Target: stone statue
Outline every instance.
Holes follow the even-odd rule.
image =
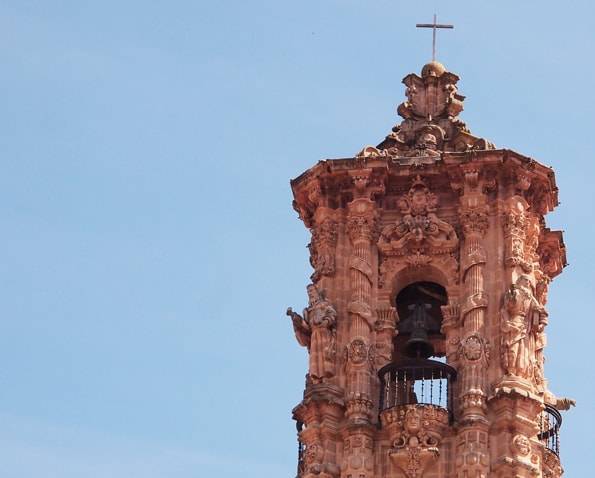
[[[536,353],[541,352],[541,336],[547,323],[547,314],[544,308],[535,298],[529,276],[523,273],[506,293],[502,310],[501,327],[502,365],[508,375],[529,379],[534,379],[536,370],[542,365],[537,363]]]
[[[318,289],[315,285],[311,284],[306,287],[309,299],[309,305],[303,312],[303,317],[288,307],[287,314],[291,318],[297,341],[303,346],[307,347],[309,352],[309,376],[312,383],[320,383],[334,375],[336,347],[336,310]]]
[[[576,400],[570,398],[564,397],[558,397],[551,392],[547,390],[544,394],[544,402],[547,404],[552,406],[558,410],[563,411],[567,411],[572,407],[576,406]]]

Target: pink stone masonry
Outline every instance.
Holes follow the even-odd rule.
[[[366,146],[356,157],[321,161],[291,182],[296,212],[313,235],[309,248],[313,271],[308,304],[302,314],[287,309],[298,342],[309,352],[309,369],[303,399],[292,412],[299,429],[298,477],[303,478],[556,478],[562,475],[559,445],[561,411],[575,404],[571,399],[557,397],[550,391],[543,370],[548,320],[546,304],[549,285],[566,264],[562,233],[547,228],[543,217],[559,203],[553,169],[511,150],[497,148],[487,140],[474,136],[459,118],[464,99],[457,90],[458,77],[436,61],[424,66],[421,75],[411,74],[404,78],[407,99],[397,109],[403,119],[378,146]]]

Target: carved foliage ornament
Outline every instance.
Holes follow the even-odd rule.
[[[361,241],[371,242],[377,238],[377,216],[374,203],[367,199],[358,199],[351,204],[346,226],[347,232],[353,244]]]
[[[420,259],[427,254],[442,254],[454,251],[458,244],[458,238],[452,226],[438,217],[435,212],[438,205],[438,197],[430,191],[421,177],[416,176],[408,193],[401,197],[398,204],[402,216],[398,222],[384,227],[381,233],[378,246],[382,253],[386,255],[398,255],[417,254]]]
[[[459,211],[460,219],[465,236],[469,236],[474,234],[482,236],[484,235],[488,228],[488,223],[487,206],[481,205],[482,206],[470,207],[472,206],[461,207]]]
[[[484,362],[487,363],[489,359],[489,348],[486,340],[477,334],[472,334],[460,342],[460,356],[470,362],[476,362],[483,358]]]
[[[533,257],[539,236],[539,225],[537,219],[526,212],[528,206],[525,200],[518,196],[514,196],[508,200],[507,208],[502,217],[505,239],[505,262],[508,267],[520,267],[526,272],[531,272],[533,268]]]
[[[308,247],[310,251],[310,262],[315,271],[312,277],[312,281],[316,281],[322,276],[332,276],[335,272],[335,253],[338,231],[338,226],[335,220],[327,218],[317,225],[312,230],[312,240]]]

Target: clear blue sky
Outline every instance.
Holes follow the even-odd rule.
[[[562,455],[568,477],[587,476],[592,468],[592,436],[594,428],[593,303],[595,152],[593,128],[595,65],[593,58],[595,5],[590,1],[444,1],[333,0],[273,1],[5,0],[0,7],[0,149],[2,161],[0,187],[0,477],[9,478],[292,477],[296,460],[295,430],[289,411],[300,399],[307,362],[304,350],[297,345],[284,312],[289,304],[299,311],[306,301],[308,235],[292,209],[288,181],[322,158],[348,156],[382,139],[397,120],[395,109],[403,97],[402,76],[419,69],[430,57],[431,32],[415,30],[414,23],[429,21],[434,12],[456,29],[439,33],[438,58],[461,77],[460,91],[467,96],[464,118],[473,132],[555,167],[562,205],[548,219],[553,228],[565,228],[570,266],[551,288],[547,374],[554,392],[576,398],[579,406],[564,416]]]

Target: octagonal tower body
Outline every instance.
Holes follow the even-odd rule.
[[[313,285],[308,287],[309,303],[301,315],[288,309],[298,341],[309,351],[309,369],[303,399],[292,411],[299,429],[298,475],[305,478],[412,478],[557,477],[561,475],[558,439],[561,409],[568,408],[573,401],[553,396],[543,373],[548,286],[565,265],[565,251],[561,233],[547,228],[543,217],[559,203],[553,170],[514,151],[497,148],[487,140],[474,136],[459,118],[464,98],[457,90],[458,77],[435,61],[423,67],[421,76],[412,73],[404,78],[407,100],[397,107],[402,120],[377,147],[367,146],[356,157],[321,161],[291,182],[296,212],[313,235],[309,246]]]

